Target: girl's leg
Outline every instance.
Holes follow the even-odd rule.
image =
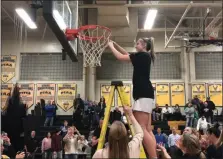
[[[148,115],[148,113],[136,111],[134,111],[134,115],[137,121],[138,121],[142,128],[144,133],[143,144],[146,150],[150,157],[151,158],[157,158],[156,149],[156,140],[154,140],[155,138],[153,134],[152,135],[152,131],[148,132],[147,128],[148,129],[152,130],[151,129],[151,114]]]

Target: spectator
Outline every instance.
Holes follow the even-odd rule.
[[[153,109],[152,113],[153,117],[153,121],[160,120],[162,109],[158,107],[160,106],[156,103],[156,108]]]
[[[180,139],[180,134],[179,136],[176,132],[176,128],[174,126],[172,129],[172,134],[169,135],[168,140],[168,144],[169,148],[170,156],[173,157],[176,150],[176,141]]]
[[[164,120],[169,120],[171,114],[173,113],[172,110],[168,105],[167,103],[163,109],[162,107],[162,111],[161,120],[166,119]]]
[[[98,145],[98,141],[101,133],[102,123],[103,125],[103,120],[101,119],[99,123],[99,126],[94,130],[91,141],[91,147],[92,145],[91,154],[91,159],[96,151]],[[107,128],[107,131],[105,137],[105,144],[108,140],[108,136],[109,128]]]
[[[86,150],[89,146],[88,145],[88,141],[86,140],[84,135],[81,135],[78,140],[78,159],[86,159],[86,154],[87,156],[86,151]]]
[[[61,132],[61,130],[56,130],[55,134],[52,136],[52,142],[51,146],[53,154],[52,158],[55,159],[62,159],[62,138],[60,134]]]
[[[54,126],[53,125],[54,116],[55,108],[52,104],[51,106],[51,102],[49,100],[48,103],[45,107],[46,115],[46,119],[44,125],[45,126],[47,126],[50,121],[50,126]]]
[[[111,123],[113,123],[115,121],[121,121],[122,115],[121,110],[120,112],[119,107],[115,107],[114,111],[111,113]]]
[[[80,111],[81,110],[82,113],[84,109],[84,101],[81,99],[80,94],[77,94],[77,98],[73,100],[75,101],[73,102],[74,110],[75,112],[77,109],[78,107]]]
[[[195,110],[191,103],[190,103],[186,109],[185,108],[186,120],[186,126],[192,127],[193,120],[194,118],[194,114]]]
[[[1,158],[4,159],[9,159],[10,157],[5,154],[4,153],[4,149],[3,142],[4,142],[1,138],[0,142],[1,140]],[[25,158],[25,153],[23,152],[21,152],[19,153],[12,157],[12,158],[21,159]]]
[[[194,111],[195,109],[194,114],[193,127],[196,128],[197,127],[197,123],[199,118],[199,114],[197,106],[198,105],[194,105]]]
[[[161,128],[157,128],[157,134],[155,136],[157,145],[158,144],[164,144],[165,145],[166,144],[166,140],[165,136],[161,134]]]
[[[211,123],[211,115],[213,115],[213,112],[211,108],[210,109],[207,102],[204,102],[204,107],[202,109],[202,115],[204,115],[208,123]]]
[[[42,150],[42,155],[44,159],[51,159],[52,157],[52,151],[51,147],[52,143],[51,145],[52,141],[51,138],[51,134],[49,131],[46,136],[42,141],[41,152]]]
[[[35,105],[34,112],[35,116],[41,116],[42,114],[42,109],[40,103],[41,102],[37,102],[36,107]]]
[[[82,128],[83,124],[82,122],[83,116],[82,115],[82,111],[80,107],[77,107],[77,108],[73,115],[73,123],[78,129]]]
[[[64,120],[64,125],[60,127],[62,137],[63,137],[67,134],[68,128],[68,121],[66,120]]]
[[[46,107],[45,100],[44,99],[40,99],[40,104],[42,111],[42,116],[45,117],[46,116],[45,105]]]
[[[180,108],[178,104],[177,103],[173,109],[173,115],[176,121],[177,119],[177,121],[181,120],[182,117]]]
[[[203,116],[198,120],[197,125],[197,131],[202,130],[204,134],[205,133],[206,133],[208,126],[208,124],[205,117]]]
[[[27,138],[25,142],[25,149],[27,153],[28,153],[31,158],[34,158],[36,150],[37,150],[39,143],[36,137],[36,132],[34,131],[32,131],[30,137]]]
[[[58,113],[56,113],[58,109],[57,105],[56,104],[54,100],[52,103],[52,106],[54,106],[54,115],[53,116],[55,121],[56,119],[56,114]]]
[[[218,126],[216,126],[211,128],[210,128],[207,130],[209,145],[206,151],[207,151],[207,158],[210,159],[222,159],[223,157],[223,131],[222,134],[218,128]]]
[[[100,106],[100,111],[99,116],[100,118],[104,117],[105,110],[106,106],[105,99],[103,96],[100,98],[100,102],[98,104],[99,108]]]
[[[65,153],[65,157],[63,158],[68,159],[77,159],[78,149],[78,136],[80,136],[79,131],[75,128],[77,127],[71,126],[73,127],[69,127],[68,130],[67,134],[66,135],[63,139],[63,140],[65,143],[64,149]],[[78,134],[73,134],[76,133]]]
[[[208,105],[208,107],[210,110],[210,116],[211,118],[210,123],[213,123],[213,111],[215,110],[215,106],[214,102],[210,100],[210,97],[207,97],[206,101]]]
[[[7,134],[8,133],[2,132],[1,139],[2,137],[4,149],[3,154],[9,156],[10,158],[14,158],[16,155],[15,151],[10,141],[10,139]]]
[[[185,133],[197,135],[196,129],[195,129],[191,127],[186,127],[183,132],[184,135]]]
[[[132,110],[128,107],[124,107],[124,111],[126,115],[130,118],[131,122],[133,125],[135,133],[132,140],[129,143],[128,135],[127,131],[124,125],[124,124],[119,121],[115,121],[111,126],[109,134],[109,142],[108,146],[101,150],[99,150],[94,154],[93,158],[122,158],[120,159],[129,158],[139,158],[140,156],[140,147],[142,143],[143,137],[143,131],[141,127],[135,118],[132,113]]]

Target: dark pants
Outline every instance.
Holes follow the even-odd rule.
[[[77,154],[65,154],[64,158],[67,159],[77,159]]]
[[[171,158],[175,158],[176,148],[177,150],[176,146],[171,146],[169,149],[169,153],[171,157]]]

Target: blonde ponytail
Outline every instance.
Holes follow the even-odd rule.
[[[154,38],[152,37],[149,39],[151,44],[150,49],[150,53],[153,64],[155,60],[155,55],[154,42]]]

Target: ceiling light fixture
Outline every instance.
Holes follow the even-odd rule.
[[[64,21],[62,16],[60,14],[58,10],[54,9],[53,11],[53,15],[55,19],[61,30],[64,30],[68,27],[67,26]]]
[[[19,8],[15,9],[16,12],[20,17],[26,24],[30,29],[36,29],[37,27],[35,23],[31,18],[27,12],[22,8]]]
[[[148,30],[152,29],[154,23],[158,10],[156,9],[149,9],[148,11],[144,25],[144,29],[148,29]]]

